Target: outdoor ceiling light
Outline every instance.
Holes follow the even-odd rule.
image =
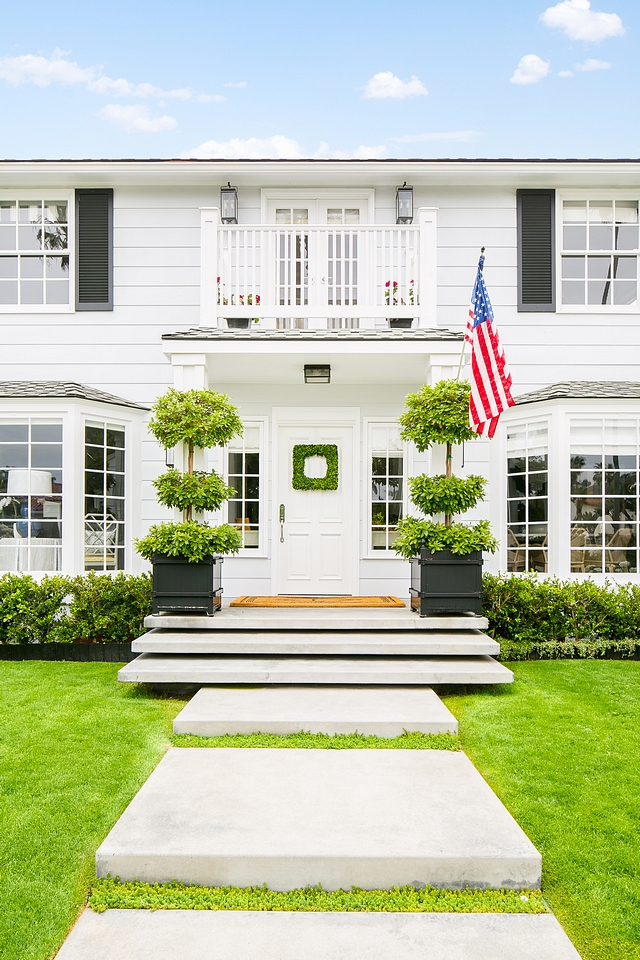
[[[238,191],[237,187],[232,187],[229,181],[227,186],[220,189],[220,198],[221,220],[224,224],[238,224]]]
[[[331,369],[330,365],[306,364],[304,366],[304,377],[305,383],[330,383],[330,377]]]
[[[403,185],[396,188],[396,224],[411,224],[413,220],[413,186],[407,186],[406,180]]]

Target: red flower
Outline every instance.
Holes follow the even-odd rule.
[[[260,295],[256,295],[256,304],[260,305]]]
[[[385,287],[390,287],[391,281],[388,281],[385,283]]]
[[[217,283],[220,284],[220,279],[221,279],[219,275],[217,278]]]

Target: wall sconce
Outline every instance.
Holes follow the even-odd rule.
[[[396,188],[396,224],[411,224],[413,220],[413,186],[407,186],[406,180],[403,185]]]
[[[238,224],[238,191],[237,187],[232,187],[228,181],[227,187],[222,187],[220,191],[221,222],[225,224]]]
[[[304,379],[305,383],[330,383],[330,377],[331,369],[330,365],[304,364]]]

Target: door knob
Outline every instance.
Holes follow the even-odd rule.
[[[284,544],[284,534],[285,512],[285,505],[280,503],[279,510],[280,534],[280,542]]]

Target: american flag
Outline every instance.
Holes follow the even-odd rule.
[[[480,435],[486,432],[489,438],[494,437],[500,414],[515,403],[511,395],[512,378],[508,368],[495,323],[493,311],[483,276],[485,256],[481,254],[471,301],[465,339],[472,346],[472,372],[470,402],[470,425]]]

